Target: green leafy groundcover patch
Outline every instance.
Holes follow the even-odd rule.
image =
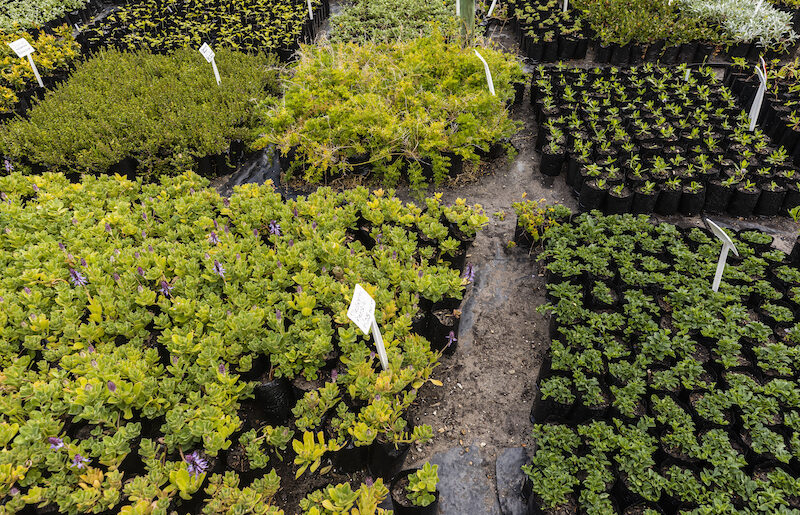
[[[313,183],[355,171],[372,172],[386,185],[394,185],[406,178],[414,188],[422,188],[430,179],[438,185],[462,160],[477,162],[482,151],[516,132],[518,125],[510,119],[506,105],[514,99],[514,85],[523,82],[522,70],[515,57],[489,48],[479,49],[491,69],[497,96],[491,95],[488,89],[483,65],[473,51],[445,41],[441,34],[394,44],[338,44],[331,47],[303,47],[300,60],[292,69],[284,97],[265,106],[262,112],[263,135],[255,147],[276,144],[291,162],[290,175],[301,175],[304,180]]]
[[[174,174],[195,167],[198,158],[225,152],[234,140],[248,140],[252,129],[256,100],[277,91],[277,74],[270,59],[263,55],[251,55],[221,50],[217,52],[216,59],[222,81],[218,87],[209,65],[196,50],[185,49],[168,56],[112,51],[105,51],[78,67],[68,82],[57,88],[31,110],[28,119],[16,119],[0,130],[0,145],[3,153],[14,161],[24,161],[56,171],[71,173],[101,173],[128,157],[138,160],[138,175],[149,178],[164,174]]]
[[[0,30],[7,31],[15,31],[21,28],[27,28],[35,26],[42,26],[65,15],[69,12],[85,8],[89,2],[88,0],[5,0],[0,8]]]
[[[435,30],[439,30],[450,38],[459,33],[460,24],[455,12],[453,2],[442,0],[429,1],[425,0],[358,0],[352,5],[346,6],[340,14],[333,16],[330,22],[330,40],[335,43],[352,42],[378,42],[389,43],[429,35]]]
[[[532,483],[535,504],[546,510],[577,505],[583,511],[601,513],[635,504],[688,513],[783,513],[799,509],[800,389],[797,378],[800,367],[800,273],[783,252],[771,249],[772,236],[756,231],[730,232],[740,257],[730,256],[718,293],[710,290],[722,242],[705,230],[653,223],[645,216],[606,216],[593,212],[548,229],[544,252],[549,302],[543,308],[553,316],[551,348],[540,376],[533,413],[537,451],[525,470]]]
[[[295,49],[304,29],[309,23],[308,0],[175,0],[168,2],[157,0],[137,0],[128,3],[94,24],[84,33],[87,44],[92,48],[102,45],[109,45],[128,50],[146,49],[155,52],[168,52],[187,47],[197,49],[204,43],[212,44],[215,49],[220,48],[243,51],[279,51]],[[311,4],[316,13],[315,20],[318,24],[323,12],[327,13],[327,3],[320,0],[311,0]]]
[[[352,190],[339,195],[324,187],[306,198],[283,202],[270,185],[241,187],[227,200],[207,187],[207,181],[191,173],[145,185],[116,176],[88,177],[76,184],[57,174],[26,176],[17,173],[0,178],[0,307],[0,499],[4,513],[15,513],[30,505],[53,505],[61,513],[201,511],[224,514],[236,504],[265,513],[282,513],[271,500],[281,482],[320,472],[346,441],[356,444],[425,442],[432,435],[430,426],[409,427],[403,417],[420,387],[428,381],[440,355],[410,327],[422,300],[460,299],[467,280],[443,261],[453,241],[443,220],[472,236],[487,218],[461,201],[450,208],[428,198],[425,211],[382,191]],[[371,343],[345,316],[356,283],[363,285],[377,302],[376,316],[387,348],[389,368],[382,372]],[[254,387],[275,378],[289,378],[305,391],[287,419],[266,424],[259,414],[264,406],[252,401]],[[330,487],[303,502],[309,514],[332,496],[346,507],[375,505],[387,492],[378,481],[359,499],[345,495],[351,486]],[[229,459],[238,452],[238,466]]]

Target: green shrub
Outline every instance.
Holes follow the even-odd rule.
[[[332,43],[352,42],[373,42],[390,43],[396,41],[403,41],[431,34],[434,28],[438,28],[444,35],[451,36],[458,33],[459,25],[452,2],[437,0],[432,2],[425,0],[357,0],[354,4],[344,8],[341,13],[332,17],[330,21],[331,30],[330,39]]]
[[[3,8],[0,14],[0,31],[16,31],[20,27],[27,28],[35,26],[42,26],[51,21],[63,17],[66,13],[86,7],[88,0],[8,0],[3,3]]]
[[[274,92],[276,85],[276,73],[271,69],[270,60],[262,55],[248,55],[221,50],[215,58],[223,81],[218,87],[210,66],[197,51],[187,49],[168,56],[108,51],[81,65],[68,82],[51,92],[30,111],[28,120],[18,119],[7,125],[0,135],[2,152],[14,160],[22,159],[63,172],[104,172],[111,166],[128,157],[139,160],[139,174],[147,178],[162,174],[175,174],[194,166],[194,158],[221,153],[229,147],[231,141],[249,139],[256,99]]]
[[[289,175],[300,173],[307,182],[318,183],[328,176],[352,172],[356,166],[368,165],[381,181],[392,186],[405,176],[414,188],[424,187],[427,177],[423,173],[423,164],[432,167],[432,179],[437,185],[446,177],[451,160],[458,158],[479,162],[478,150],[488,151],[490,145],[514,134],[519,126],[509,118],[506,105],[514,96],[513,84],[522,81],[522,70],[514,57],[488,48],[480,49],[491,68],[497,97],[488,92],[483,65],[473,51],[445,41],[440,33],[433,36],[395,44],[339,44],[332,47],[304,47],[300,61],[293,68],[284,99],[266,107],[262,113],[263,135],[255,147],[277,144],[285,155],[295,149],[297,156]]]

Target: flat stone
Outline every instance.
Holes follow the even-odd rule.
[[[500,515],[500,510],[492,483],[486,476],[483,467],[485,461],[480,452],[479,443],[468,446],[468,452],[462,447],[455,447],[445,452],[434,455],[430,462],[438,465],[439,484],[438,488],[440,493],[439,510],[439,515]]]
[[[522,465],[531,461],[522,447],[503,449],[498,455],[496,463],[497,494],[502,515],[524,515],[528,512],[522,494],[522,487],[525,476],[521,469]]]

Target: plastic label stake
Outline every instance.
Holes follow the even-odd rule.
[[[497,0],[492,0],[492,2],[489,9],[487,13],[487,17],[489,17],[491,16],[493,11],[496,6]]]
[[[568,8],[568,4],[569,0],[564,0],[563,5],[562,11],[565,12],[567,12]]]
[[[705,219],[706,224],[710,229],[723,243],[712,287],[713,292],[718,292],[719,287],[726,263],[729,250],[733,250],[734,254],[738,257],[738,253],[732,241],[726,233],[716,224],[709,219]]]
[[[30,65],[40,87],[44,87],[44,85],[37,68],[32,57],[35,50],[25,38],[20,38],[8,44],[17,55],[21,58],[27,57]]]
[[[487,82],[490,93],[494,96],[496,95],[490,70],[488,64],[483,57],[479,54],[477,50],[474,49],[475,53],[482,62],[484,66],[486,77]]]
[[[311,0],[307,0],[308,9],[309,13],[309,17],[313,22],[313,11],[312,7]]]
[[[456,16],[459,17],[460,17],[460,8],[461,0],[456,0]]]
[[[208,62],[211,63],[217,84],[220,85],[221,81],[217,66],[215,62],[215,53],[207,43],[205,43],[200,47],[199,51]]]
[[[754,131],[760,112],[767,86],[767,74],[766,65],[761,57],[763,68],[758,66],[755,69],[760,81],[759,87],[750,110],[749,115],[750,120],[749,131]]]
[[[381,364],[384,370],[388,370],[388,360],[382,336],[374,316],[374,312],[376,304],[374,299],[358,284],[356,284],[352,300],[347,313],[347,317],[356,324],[363,333],[367,335],[371,329]]]
[[[689,80],[690,74],[691,69],[687,67],[684,79],[685,83],[686,82]]]

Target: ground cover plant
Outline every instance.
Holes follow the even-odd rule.
[[[603,68],[588,69],[539,66],[534,73],[531,97],[540,127],[536,145],[542,154],[541,172],[548,175],[557,175],[566,168],[566,180],[578,197],[582,210],[601,209],[609,213],[695,214],[702,211],[725,213],[738,216],[785,214],[800,202],[798,171],[784,147],[773,147],[761,130],[750,132],[748,117],[736,101],[734,94],[717,79],[710,68],[660,67],[649,64],[631,69]]]
[[[430,426],[410,426],[405,415],[451,339],[432,330],[434,313],[448,310],[452,319],[467,282],[455,261],[487,220],[479,206],[442,205],[436,196],[425,200],[425,209],[401,202],[389,192],[357,189],[338,194],[326,188],[285,203],[270,185],[238,187],[230,199],[220,197],[202,177],[189,173],[154,184],[132,182],[120,176],[89,176],[74,184],[59,174],[28,176],[17,173],[0,178],[0,263],[7,272],[0,279],[0,501],[6,514],[46,505],[63,513],[228,512],[258,505],[259,513],[282,514],[278,500],[290,488],[307,513],[324,512],[374,508],[388,492],[381,481],[352,492],[349,477],[368,466],[373,478],[392,476],[412,442],[422,443],[432,436]],[[345,316],[356,284],[361,284],[377,302],[376,317],[386,345],[389,368],[381,370],[370,336],[364,336]],[[325,486],[330,477],[346,479],[342,484]]]
[[[0,31],[16,31],[21,28],[42,27],[56,20],[65,18],[68,13],[86,8],[92,3],[88,0],[6,0],[0,7]]]
[[[110,45],[123,50],[145,49],[160,53],[187,47],[195,49],[208,42],[212,47],[244,51],[258,50],[278,53],[283,59],[287,59],[297,48],[298,40],[311,41],[316,29],[329,12],[329,4],[322,0],[312,0],[311,5],[314,12],[314,20],[310,21],[309,8],[306,0],[184,0],[173,2],[163,2],[159,0],[138,0],[129,3],[93,24],[81,35],[87,47],[92,50],[105,45]]]
[[[50,93],[30,111],[28,119],[15,119],[0,130],[1,151],[14,162],[24,161],[39,169],[44,168],[76,175],[80,173],[101,173],[109,170],[152,179],[194,168],[204,175],[225,174],[230,163],[228,151],[234,141],[240,147],[252,140],[251,132],[257,100],[277,92],[277,74],[271,60],[262,54],[251,55],[223,50],[217,51],[216,62],[223,81],[218,87],[208,64],[196,50],[183,49],[170,56],[155,55],[143,52],[102,51],[94,58],[80,65],[68,81]]]
[[[483,64],[472,49],[462,49],[459,44],[446,42],[441,34],[393,44],[367,43],[363,45],[337,44],[330,47],[304,47],[299,60],[291,69],[283,99],[265,105],[262,111],[262,136],[254,147],[277,146],[283,157],[282,166],[289,177],[298,176],[313,184],[347,174],[373,174],[382,184],[393,185],[404,179],[416,190],[429,182],[440,184],[447,175],[460,173],[464,162],[478,162],[492,147],[515,133],[518,125],[509,118],[508,107],[522,87],[522,69],[513,56],[488,48],[479,49],[491,69],[496,96],[488,91]]]
[[[767,69],[768,87],[759,116],[759,124],[770,137],[775,144],[786,148],[789,155],[793,157],[795,163],[800,164],[800,60],[782,66],[773,61]],[[725,82],[738,97],[743,105],[748,106],[752,104],[760,81],[752,69],[740,61],[727,70]]]
[[[800,275],[785,253],[771,248],[771,235],[751,230],[730,233],[740,256],[730,255],[718,293],[710,289],[722,243],[707,230],[653,222],[646,216],[620,215],[606,216],[594,211],[548,229],[543,254],[549,302],[542,308],[551,314],[551,346],[540,371],[532,416],[537,447],[531,463],[525,467],[532,493],[528,504],[546,513],[570,511],[643,513],[648,508],[658,513],[788,512],[800,508],[800,435],[796,417],[800,406],[797,351],[800,338],[799,297]]]
[[[452,4],[447,2],[430,2],[423,0],[402,1],[398,0],[358,0],[352,4],[345,6],[340,13],[333,15],[330,22],[331,29],[329,35],[330,41],[334,43],[353,42],[379,42],[388,43],[431,35],[436,29],[451,39],[459,34],[460,25]]]
[[[0,119],[12,117],[15,112],[23,112],[29,107],[32,98],[42,92],[27,59],[22,59],[5,43],[24,38],[36,49],[34,57],[36,65],[46,87],[52,87],[56,82],[64,80],[80,55],[80,48],[72,36],[71,31],[65,24],[53,30],[53,34],[39,32],[35,35],[25,31],[1,32],[3,43],[0,53],[0,67],[4,71],[0,76]]]

